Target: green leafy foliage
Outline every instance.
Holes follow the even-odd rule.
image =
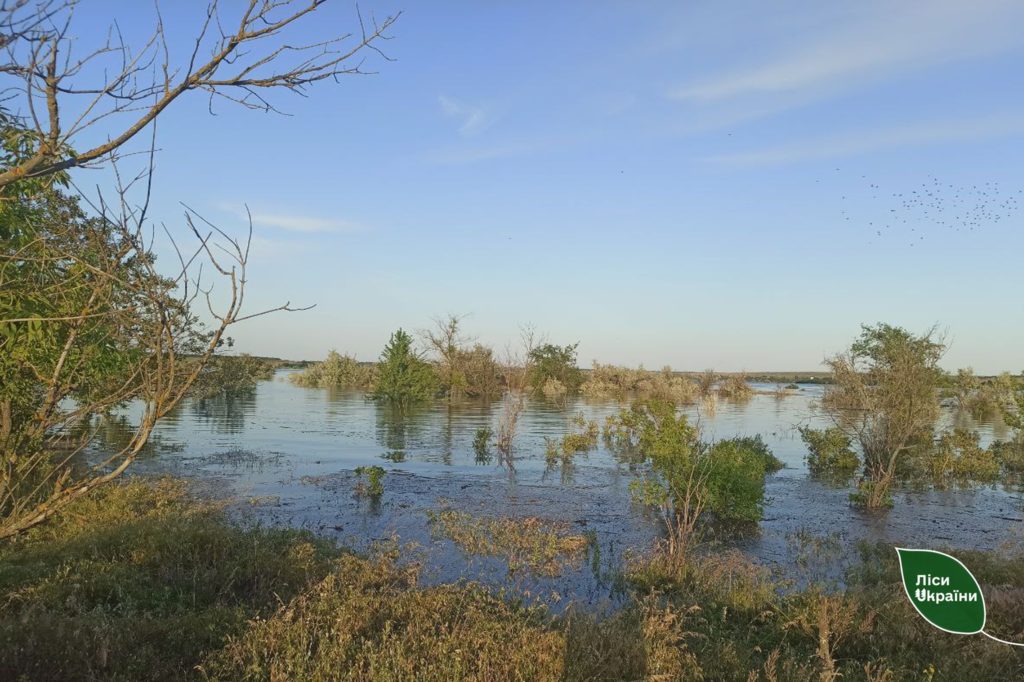
[[[230,398],[254,391],[258,382],[271,380],[280,363],[274,360],[256,357],[246,354],[235,356],[215,356],[203,367],[189,393],[199,399],[222,397]]]
[[[530,365],[528,384],[535,393],[544,393],[547,386],[547,392],[553,394],[557,391],[554,387],[560,387],[562,393],[569,394],[577,393],[583,381],[582,373],[577,366],[577,356],[576,351],[578,344],[559,346],[548,343],[533,348],[529,351],[528,358]]]
[[[852,442],[850,436],[840,428],[815,429],[801,425],[799,429],[801,437],[808,449],[806,460],[810,472],[812,476],[840,481],[850,479],[860,466],[860,459],[851,446]]]
[[[685,414],[678,414],[674,403],[662,401],[637,401],[606,423],[605,438],[611,447],[649,464],[653,475],[638,481],[633,486],[635,495],[646,504],[659,507],[689,526],[686,532],[691,532],[703,511],[711,512],[718,520],[736,522],[757,522],[763,517],[765,474],[782,466],[759,437],[723,440],[710,445],[700,441],[697,429],[690,425]]]
[[[382,352],[377,372],[377,380],[373,395],[376,399],[398,406],[403,406],[426,401],[434,397],[438,390],[438,380],[432,367],[419,356],[412,348],[413,341],[411,336],[400,328],[393,334]]]
[[[376,367],[359,363],[353,356],[339,354],[336,350],[331,350],[324,361],[315,363],[301,371],[290,374],[288,379],[296,385],[315,388],[371,389],[375,380]]]
[[[372,465],[374,466],[362,466],[354,469],[358,482],[356,488],[356,494],[360,496],[364,496],[376,501],[383,495],[384,489],[383,481],[386,471],[380,466]]]

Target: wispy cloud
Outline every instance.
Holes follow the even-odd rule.
[[[901,76],[909,72],[958,60],[997,52],[1021,43],[1019,27],[1024,17],[1024,5],[1014,0],[988,0],[973,2],[958,0],[933,0],[928,2],[874,3],[832,6],[843,10],[826,12],[810,41],[799,35],[791,42],[795,46],[761,58],[756,65],[730,71],[670,90],[670,98],[700,103],[708,103],[744,97],[793,96],[800,98],[845,90],[870,82]]]
[[[745,152],[725,154],[707,157],[706,161],[724,165],[744,166],[779,165],[804,161],[857,155],[885,149],[945,143],[955,143],[1003,137],[1024,135],[1024,114],[1003,114],[972,119],[952,121],[939,121],[889,129],[848,132],[841,134],[804,140],[792,144]]]
[[[350,221],[334,218],[325,218],[289,212],[271,212],[254,209],[250,207],[247,211],[245,206],[236,204],[220,203],[217,207],[238,217],[248,220],[250,215],[254,226],[273,228],[292,232],[305,233],[326,233],[357,232],[364,228],[360,225]]]
[[[469,105],[441,94],[438,98],[441,109],[444,115],[459,122],[458,132],[464,136],[473,136],[490,126],[493,121],[493,117],[488,110],[481,106]]]

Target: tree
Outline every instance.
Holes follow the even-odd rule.
[[[216,98],[251,109],[277,111],[266,95],[272,89],[304,94],[309,86],[346,75],[363,73],[363,55],[369,51],[384,56],[377,47],[399,15],[366,24],[359,15],[359,35],[329,31],[321,38],[306,42],[292,42],[289,31],[297,25],[316,27],[313,15],[327,0],[246,0],[236,17],[223,17],[218,1],[212,0],[203,12],[198,33],[192,40],[168,39],[158,7],[150,36],[136,44],[127,43],[115,23],[111,26],[104,44],[79,49],[83,41],[72,33],[77,0],[12,1],[0,3],[0,47],[7,55],[0,68],[4,83],[1,113],[18,116],[23,128],[18,142],[24,153],[4,158],[0,171],[0,195],[9,196],[9,187],[28,178],[39,178],[70,169],[108,161],[183,94],[199,90],[209,96],[211,112]],[[191,46],[181,63],[172,62],[170,44]],[[99,131],[103,142],[75,150],[75,142]]]
[[[577,357],[576,350],[579,343],[563,346],[558,346],[548,342],[530,349],[529,354],[530,367],[529,380],[530,387],[535,393],[544,390],[545,386],[551,386],[551,382],[557,382],[566,394],[575,394],[582,383],[582,374],[577,365]]]
[[[465,316],[450,314],[444,318],[435,318],[434,329],[425,330],[420,334],[428,346],[435,353],[438,376],[442,389],[450,402],[463,397],[488,399],[498,396],[501,390],[501,370],[492,349],[479,343],[469,344],[474,340],[461,332],[461,323]]]
[[[436,318],[434,322],[435,328],[424,331],[420,334],[437,356],[438,373],[441,386],[450,401],[463,396],[466,392],[468,381],[461,361],[465,346],[469,341],[461,332],[460,325],[465,316],[450,314],[444,318]]]
[[[919,443],[931,447],[933,427],[940,408],[938,390],[944,374],[938,365],[947,347],[936,338],[936,330],[932,329],[921,335],[915,335],[902,328],[880,323],[873,326],[863,325],[861,334],[848,350],[825,361],[832,373],[833,383],[827,390],[822,403],[840,429],[859,445],[864,462],[864,474],[855,501],[871,510],[891,506],[891,490],[901,458]]]
[[[22,532],[54,515],[76,499],[123,474],[145,446],[155,424],[186,396],[217,349],[230,343],[226,330],[240,321],[275,310],[293,310],[288,305],[243,315],[251,221],[248,239],[236,240],[188,209],[185,222],[199,244],[191,253],[177,249],[179,262],[168,271],[158,272],[146,223],[156,134],[149,137],[149,169],[123,184],[116,161],[122,149],[185,92],[200,91],[229,100],[251,109],[276,110],[264,94],[277,88],[303,94],[310,85],[346,74],[362,73],[362,54],[376,48],[398,15],[366,27],[360,16],[360,38],[335,33],[310,43],[287,42],[287,29],[308,19],[326,0],[247,0],[235,21],[222,17],[216,0],[208,5],[185,61],[174,64],[158,10],[152,35],[142,45],[128,45],[114,24],[104,45],[77,52],[83,41],[72,33],[76,0],[0,1],[0,49],[7,55],[0,68],[0,239],[0,477],[0,539]],[[131,399],[141,403],[141,416],[130,438],[95,461],[82,462],[96,428],[95,419]],[[106,164],[113,166],[118,186],[90,202],[58,194],[69,184],[68,169]],[[227,287],[218,309],[207,282],[200,280],[202,261]],[[193,308],[197,300],[204,304],[208,327]],[[106,139],[76,150],[76,141]],[[133,189],[142,187],[142,198],[132,202]]]
[[[431,366],[420,357],[412,348],[412,338],[405,330],[400,329],[392,334],[380,357],[376,387],[373,395],[377,399],[401,407],[428,400],[434,397],[438,388],[437,378]]]
[[[145,446],[154,426],[186,396],[216,350],[227,342],[227,328],[254,315],[242,315],[249,243],[236,241],[213,227],[202,235],[191,213],[185,217],[199,244],[194,252],[183,254],[177,272],[161,275],[144,238],[144,210],[130,208],[123,191],[117,204],[124,211],[114,215],[105,204],[89,215],[75,198],[50,189],[23,203],[4,217],[18,216],[0,257],[0,540],[22,532],[54,515],[76,499],[122,474]],[[131,399],[142,404],[141,416],[130,438],[93,462],[83,458],[100,424],[97,420]],[[227,286],[227,303],[218,311],[191,266],[204,258]],[[203,296],[212,322],[207,328],[192,308],[198,296]],[[221,238],[215,253],[214,234]]]

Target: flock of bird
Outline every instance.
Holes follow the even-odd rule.
[[[1023,190],[1005,191],[998,182],[965,185],[946,183],[932,176],[927,181],[912,189],[899,192],[886,192],[877,184],[868,181],[866,190],[841,196],[844,202],[853,202],[857,208],[841,210],[845,221],[864,221],[875,237],[898,236],[896,231],[903,231],[903,236],[908,236],[910,247],[923,241],[930,228],[940,227],[956,232],[974,232],[1007,220],[1020,210]],[[870,196],[875,209],[867,218],[854,217],[854,211],[860,216],[865,208],[865,200]]]

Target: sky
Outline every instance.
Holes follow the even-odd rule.
[[[305,98],[281,91],[268,96],[285,114],[253,112],[192,93],[173,104],[158,120],[152,217],[184,241],[183,202],[231,233],[244,231],[247,206],[255,227],[247,306],[252,311],[289,301],[315,309],[256,318],[233,329],[238,352],[316,360],[332,348],[374,360],[393,329],[421,330],[446,313],[464,314],[467,333],[500,349],[516,339],[521,325],[530,324],[556,344],[579,343],[579,360],[691,370],[819,370],[824,357],[849,345],[863,323],[886,322],[921,332],[937,324],[951,346],[943,364],[987,373],[1024,369],[1024,230],[1024,69],[1024,3],[998,0],[908,2],[459,2],[409,3],[361,2],[363,18],[403,11],[382,48],[391,61],[369,53],[363,68],[376,73],[319,84]],[[154,18],[151,4],[92,0],[73,25],[81,49],[100,38],[113,20],[129,40],[144,41]],[[357,28],[356,5],[333,0],[288,34],[289,42],[314,41]],[[161,6],[174,58],[188,50],[205,5],[188,1]],[[80,187],[102,186],[105,172],[82,170],[73,176]]]

